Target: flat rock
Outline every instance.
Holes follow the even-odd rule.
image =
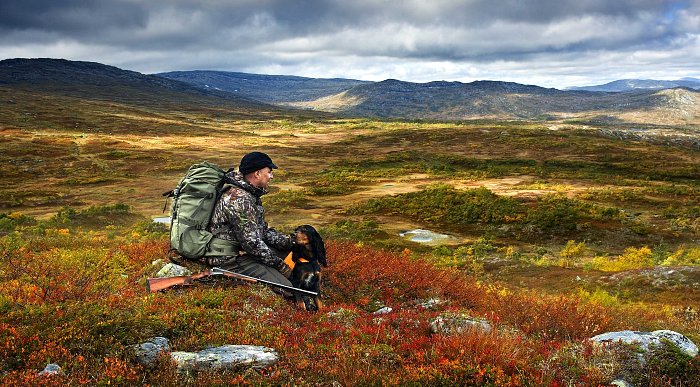
[[[170,351],[169,339],[162,337],[155,337],[144,343],[133,346],[133,350],[137,361],[139,364],[146,365],[154,363],[161,353]]]
[[[168,263],[156,273],[155,277],[160,278],[180,276],[186,276],[193,275],[191,271],[185,267],[172,263]]]
[[[653,345],[657,346],[661,344],[661,339],[666,339],[674,344],[684,352],[690,356],[695,357],[698,353],[698,347],[689,339],[680,333],[669,330],[659,330],[651,332],[642,332],[626,330],[627,331],[610,332],[598,335],[591,338],[592,341],[602,343],[608,342],[612,343],[617,342],[622,342],[628,344],[638,344],[645,352],[649,350],[649,346]]]
[[[60,366],[54,363],[51,363],[46,365],[46,367],[37,375],[44,376],[61,375],[63,374],[62,370]]]
[[[234,369],[240,367],[265,368],[274,364],[279,360],[278,355],[275,350],[264,346],[242,345],[226,345],[218,347],[206,349],[198,352],[172,352],[171,357],[177,365],[180,370],[189,371]]]
[[[373,312],[373,315],[382,315],[391,313],[393,310],[391,307],[385,306]]]

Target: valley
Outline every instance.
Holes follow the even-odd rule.
[[[128,364],[121,352],[127,344],[151,334],[168,333],[181,348],[194,348],[201,340],[219,343],[232,338],[282,347],[290,359],[331,358],[341,347],[347,357],[338,368],[329,367],[333,380],[355,380],[351,370],[363,369],[362,381],[383,380],[397,383],[434,381],[440,377],[421,373],[428,363],[438,375],[462,370],[454,363],[433,365],[464,347],[484,355],[474,364],[496,364],[492,376],[508,386],[523,377],[529,383],[583,380],[595,364],[581,364],[583,371],[554,371],[544,366],[561,360],[552,354],[604,329],[675,329],[700,343],[700,319],[695,311],[700,303],[700,134],[697,92],[679,89],[603,97],[585,91],[581,100],[549,89],[544,97],[516,97],[493,93],[471,106],[452,100],[457,116],[424,110],[431,99],[405,93],[417,106],[398,98],[393,105],[370,104],[343,112],[295,110],[235,96],[205,92],[180,83],[147,85],[137,73],[126,83],[91,66],[92,84],[50,80],[53,75],[0,79],[0,248],[0,309],[27,326],[26,333],[13,333],[0,323],[0,340],[29,343],[33,334],[52,338],[45,357],[65,352],[77,363],[84,350],[97,358],[109,347],[113,358]],[[168,204],[161,194],[174,188],[191,164],[207,159],[227,170],[253,149],[268,153],[278,166],[270,193],[263,198],[270,224],[285,233],[306,222],[318,228],[332,251],[328,303],[338,314],[309,316],[290,311],[271,293],[245,294],[246,287],[234,289],[239,298],[229,299],[227,289],[213,286],[180,293],[146,295],[141,284],[167,252],[167,228],[152,219],[167,215]],[[454,339],[437,335],[423,337],[427,324],[412,319],[435,317],[436,311],[411,309],[417,298],[436,295],[451,300],[443,308],[448,311],[470,310],[514,329],[493,335]],[[252,375],[254,381],[292,383],[311,377],[319,383],[329,382],[324,373],[283,363],[284,373]],[[411,241],[400,234],[418,229],[451,236],[434,245]],[[52,327],[28,322],[55,312],[68,336],[52,337]],[[288,338],[287,333],[309,328],[324,345],[314,348]],[[0,360],[4,372],[24,372],[26,354],[14,351],[13,362]],[[143,373],[153,384],[178,379],[165,364],[155,373]],[[388,303],[399,308],[399,314],[380,321],[372,312]],[[488,351],[491,345],[516,347],[510,360]],[[93,362],[82,374],[109,374]],[[215,328],[222,320],[237,327],[231,332]],[[122,382],[142,378],[124,368]],[[259,316],[283,328],[260,327]],[[344,312],[359,318],[359,323],[341,320]],[[413,359],[429,349],[437,358]],[[409,106],[416,116],[398,119]],[[82,289],[70,278],[87,278]],[[209,374],[209,382],[232,382]],[[535,101],[524,114],[522,100]],[[246,296],[265,306],[258,311]],[[549,101],[569,108],[552,110]],[[351,346],[342,334],[358,339]],[[377,84],[360,84],[353,88],[372,88]],[[293,312],[298,325],[287,325]],[[625,104],[615,111],[610,104]]]

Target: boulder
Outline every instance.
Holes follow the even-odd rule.
[[[181,276],[187,276],[192,275],[191,271],[185,267],[172,263],[168,263],[156,273],[155,277],[158,278],[170,277]]]
[[[197,352],[172,352],[171,357],[181,371],[215,370],[233,369],[241,367],[264,368],[275,364],[279,359],[275,350],[264,346],[242,345],[226,345],[221,347],[210,348]]]
[[[653,345],[657,346],[661,344],[661,339],[666,339],[674,344],[684,352],[690,356],[695,357],[698,353],[698,348],[690,339],[679,333],[668,330],[659,330],[651,332],[642,332],[625,330],[625,331],[604,333],[593,337],[589,340],[600,343],[611,343],[622,342],[628,344],[634,344],[639,345],[641,349],[645,352],[649,351],[649,346]]]
[[[391,307],[385,306],[373,312],[373,315],[382,315],[391,313],[393,310]]]
[[[62,370],[60,366],[54,363],[51,363],[46,365],[46,367],[42,371],[37,374],[41,376],[46,376],[61,375],[63,374]]]
[[[465,314],[448,315],[438,316],[435,320],[430,323],[430,329],[433,334],[444,334],[448,335],[455,334],[459,334],[470,331],[474,331],[487,333],[492,331],[492,328],[489,322],[483,319],[471,317]]]
[[[610,384],[614,386],[623,387],[634,387],[634,385],[630,383],[623,379],[615,379],[617,380],[613,380]]]
[[[144,343],[136,345],[132,347],[137,361],[139,364],[146,365],[154,363],[161,353],[170,351],[169,339],[162,337],[155,337]]]

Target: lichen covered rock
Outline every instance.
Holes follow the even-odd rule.
[[[264,346],[242,345],[226,345],[218,347],[206,349],[198,352],[172,352],[171,357],[177,365],[180,370],[189,371],[234,369],[240,367],[264,368],[275,364],[279,359],[277,352],[273,349]]]

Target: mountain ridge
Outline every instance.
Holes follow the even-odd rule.
[[[144,74],[98,63],[45,58],[35,59],[18,58],[0,61],[0,87],[24,88],[34,91],[137,104],[154,107],[165,105],[176,108],[184,102],[190,106],[215,106],[230,109],[254,110],[258,112],[286,112],[290,114],[301,114],[300,109],[315,114],[331,113],[337,116],[421,120],[458,120],[483,118],[545,120],[571,119],[609,123],[625,122],[661,125],[697,125],[700,121],[700,90],[681,88],[661,90],[634,90],[616,93],[581,90],[562,90],[502,81],[482,80],[466,83],[447,81],[416,83],[390,79],[374,82],[333,78],[310,78],[291,76],[220,72],[216,71],[170,72],[170,77]]]
[[[687,88],[696,90],[700,90],[700,79],[687,77],[677,80],[673,80],[669,81],[665,80],[641,79],[625,79],[617,80],[600,85],[573,87],[567,88],[566,90],[601,91],[602,92],[623,92],[641,89],[654,90],[658,90],[678,88]]]
[[[0,87],[14,87],[29,90],[90,99],[112,100],[120,102],[156,105],[165,103],[176,104],[180,101],[198,101],[210,105],[229,104],[238,105],[245,108],[256,107],[278,110],[279,108],[240,96],[213,90],[209,91],[198,88],[186,83],[124,69],[95,62],[47,58],[15,58],[0,61]]]
[[[194,70],[192,71],[177,71],[158,73],[154,75],[187,83],[207,90],[214,89],[245,96],[252,99],[267,103],[280,103],[302,101],[310,101],[330,95],[336,94],[353,86],[372,82],[341,78],[313,78],[285,75],[250,74],[251,73],[202,70]],[[270,89],[274,89],[274,93],[270,93]]]

